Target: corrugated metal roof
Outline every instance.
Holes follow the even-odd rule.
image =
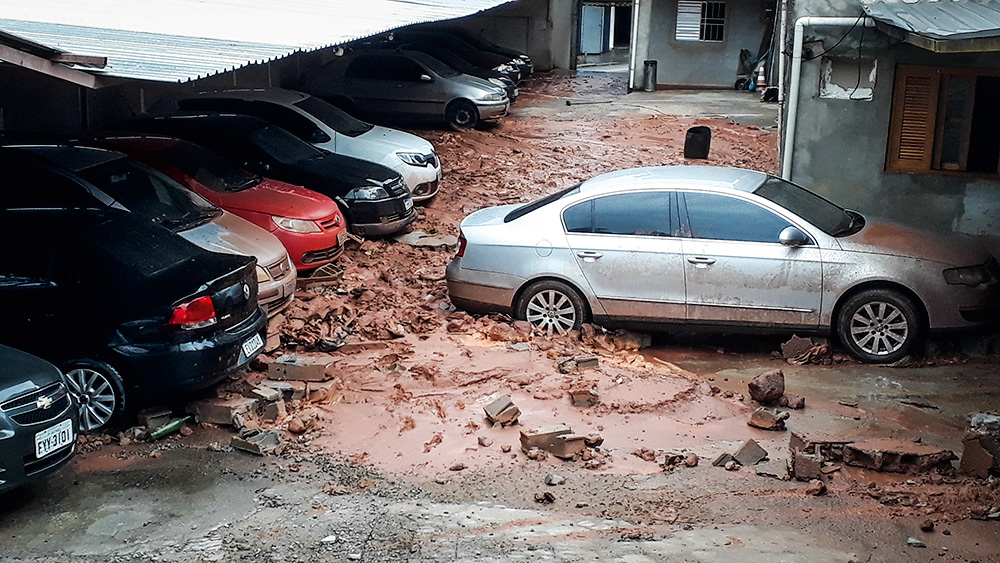
[[[83,70],[117,77],[182,82],[281,57],[299,51],[307,51],[348,42],[407,25],[462,17],[506,3],[512,0],[367,0],[362,4],[354,0],[84,0],[0,0],[0,30],[46,47],[79,55],[108,57],[108,66],[98,71],[79,66]]]
[[[864,11],[872,18],[909,32],[935,40],[960,40],[1000,36],[1000,2],[982,2],[966,0],[861,0]]]

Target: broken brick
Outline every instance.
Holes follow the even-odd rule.
[[[768,454],[755,440],[750,439],[745,442],[733,456],[736,461],[745,466],[751,466],[766,458]]]
[[[281,392],[285,401],[303,400],[306,396],[307,390],[306,383],[299,381],[282,381],[266,380],[261,383],[262,386]]]
[[[586,381],[570,389],[569,393],[573,405],[577,407],[592,407],[600,402],[599,394],[596,382],[590,381]]]
[[[257,400],[241,397],[229,399],[207,399],[189,403],[186,408],[188,413],[195,415],[197,422],[224,425],[242,426],[241,420],[257,405]]]
[[[735,460],[732,454],[728,453],[721,453],[711,464],[716,467],[724,467],[728,463]]]
[[[526,453],[535,448],[546,451],[557,457],[568,459],[581,454],[586,447],[586,436],[572,434],[570,427],[561,424],[552,426],[525,430],[521,431],[520,435],[521,449]]]
[[[779,399],[779,406],[792,409],[803,409],[805,406],[805,398],[801,396],[793,394],[786,394]]]
[[[263,387],[257,386],[252,389],[251,392],[253,396],[267,402],[273,403],[283,399],[283,392],[269,387]]]
[[[953,468],[951,461],[957,458],[953,452],[928,445],[896,440],[884,439],[849,444],[844,447],[844,464],[880,471],[903,473],[924,473],[933,470],[949,470]]]
[[[789,418],[789,413],[785,412],[781,412],[764,407],[760,407],[752,413],[752,415],[747,424],[754,427],[767,430],[774,430],[778,431],[785,430],[785,420]]]
[[[970,432],[963,438],[963,450],[960,463],[960,469],[962,473],[979,478],[985,478],[992,474],[1000,474],[1000,442],[992,436],[986,433]]]
[[[804,481],[809,481],[815,479],[819,479],[823,473],[822,470],[822,457],[800,451],[796,451],[792,453],[791,462],[791,470],[792,474],[797,480]]]
[[[256,430],[242,431],[239,436],[233,436],[231,440],[231,446],[237,449],[260,455],[276,451],[280,443],[280,439],[274,430]]]
[[[495,424],[499,424],[502,426],[516,424],[521,411],[518,408],[512,401],[510,397],[505,395],[498,398],[484,407],[485,414],[488,420]]]
[[[325,381],[332,378],[332,368],[334,363],[328,359],[304,357],[293,354],[280,356],[275,362],[269,364],[269,378],[279,380],[314,381]]]
[[[149,408],[139,411],[137,418],[138,425],[143,426],[150,430],[158,429],[170,421],[172,417],[172,411],[169,409],[157,407],[153,408]]]

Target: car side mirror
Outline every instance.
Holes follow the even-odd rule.
[[[270,166],[264,162],[258,161],[249,161],[244,165],[247,169],[255,171],[265,171],[265,172],[270,170]]]
[[[433,78],[429,75],[425,74],[421,74],[419,79],[423,82],[432,82]]]
[[[789,226],[782,230],[779,236],[779,241],[782,245],[794,247],[798,247],[808,244],[810,241],[806,234],[794,226]]]

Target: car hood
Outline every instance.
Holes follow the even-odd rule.
[[[288,180],[302,185],[307,188],[329,196],[344,196],[351,190],[359,186],[372,185],[371,179],[380,184],[401,178],[398,173],[385,166],[356,158],[332,153],[326,153],[321,156],[297,163],[291,168]]]
[[[496,91],[505,92],[503,88],[492,83],[485,79],[464,74],[459,74],[454,76],[449,77],[449,79],[466,86],[484,90],[484,93],[492,93]]]
[[[354,139],[353,144],[357,144],[366,153],[370,151],[375,154],[380,154],[400,152],[419,152],[425,154],[434,152],[433,146],[429,142],[422,138],[412,134],[389,128],[374,125],[372,129]]]
[[[5,346],[0,346],[0,362],[5,367],[0,372],[0,403],[23,394],[39,389],[61,380],[61,374],[57,368],[48,362],[25,352]]]
[[[286,252],[280,241],[271,233],[231,213],[224,212],[218,218],[197,227],[178,233],[181,237],[206,250],[227,254],[235,254],[255,257],[260,265],[269,265],[283,258]]]
[[[990,255],[981,244],[971,237],[960,235],[946,235],[912,228],[887,220],[876,218],[867,218],[866,225],[862,230],[855,234],[837,239],[844,250],[922,259],[955,266],[961,266],[981,264],[987,261]]]
[[[326,196],[296,185],[265,178],[261,183],[248,189],[237,192],[225,193],[227,207],[271,215],[301,219],[319,220],[330,216],[336,211],[337,205],[333,200]]]

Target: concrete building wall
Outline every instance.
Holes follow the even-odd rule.
[[[676,41],[675,36],[678,5],[677,0],[646,0],[639,5],[640,28],[635,42],[637,72],[641,74],[643,59],[657,60],[657,84],[666,87],[733,87],[736,80],[740,49],[748,49],[756,56],[766,29],[763,7],[764,3],[760,0],[727,0],[724,40],[720,41]]]
[[[520,0],[482,13],[455,20],[455,24],[480,33],[488,39],[501,46],[522,50],[530,56],[536,69],[542,71],[558,68],[571,69],[574,64],[574,49],[576,1],[572,0]]]
[[[862,58],[876,60],[877,74],[871,100],[829,99],[818,96],[823,58],[802,62],[795,144],[792,153],[791,179],[845,206],[867,214],[881,216],[914,226],[938,231],[1000,236],[1000,178],[943,173],[895,173],[886,171],[886,157],[890,123],[895,67],[900,64],[958,67],[1000,68],[1000,60],[995,53],[957,54],[938,54],[894,40],[872,28],[865,29],[863,38],[860,27],[844,38],[847,27],[805,28],[806,52],[821,53],[843,38],[839,47],[827,55],[842,57],[841,61],[856,60],[860,43]],[[839,1],[800,2],[788,19],[790,30],[796,18],[806,15],[836,16],[861,14],[857,2]]]

